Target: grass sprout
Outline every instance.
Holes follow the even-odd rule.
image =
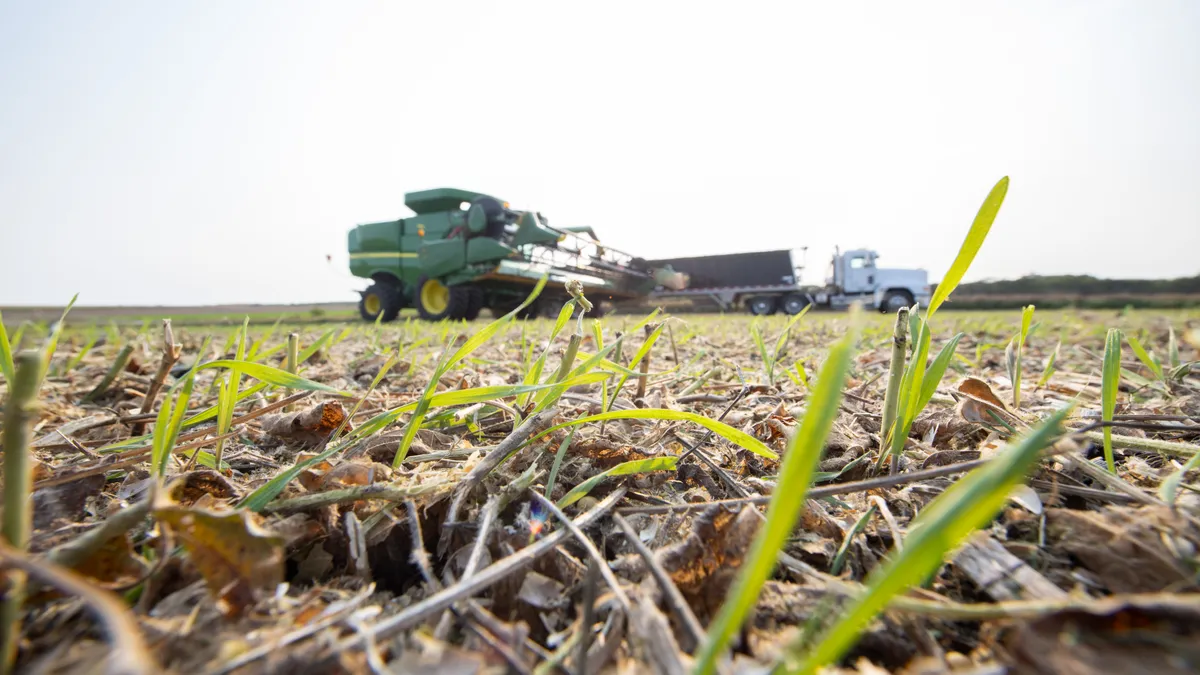
[[[1005,505],[1013,488],[1024,481],[1026,475],[1039,459],[1039,453],[1057,439],[1062,424],[1071,412],[1069,407],[1058,411],[991,461],[958,480],[922,510],[909,527],[903,548],[884,560],[868,577],[865,590],[812,647],[796,644],[791,645],[782,670],[789,673],[815,673],[818,669],[839,659],[853,643],[859,634],[887,605],[892,598],[930,578],[943,563],[944,556],[973,532],[991,521]]]
[[[790,536],[800,515],[819,460],[843,397],[842,392],[851,364],[857,338],[859,312],[855,305],[847,334],[832,347],[809,398],[809,406],[784,455],[776,488],[772,493],[764,524],[757,534],[721,609],[712,623],[697,659],[696,672],[703,675],[713,673],[729,642],[742,625],[757,601],[763,585],[775,567],[778,554]]]

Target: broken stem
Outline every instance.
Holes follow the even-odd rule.
[[[902,308],[898,310],[893,336],[891,359],[882,416],[881,433],[885,440],[884,448],[890,447],[887,442],[888,437],[892,434],[897,415],[899,389],[903,379],[907,350],[907,337],[909,322],[909,308]],[[882,451],[876,469],[882,466],[882,462],[888,453]],[[891,473],[895,473],[897,458],[893,457]]]
[[[143,401],[139,413],[144,414],[150,413],[153,408],[157,395],[164,384],[168,374],[181,355],[182,345],[175,342],[171,325],[171,319],[163,319],[164,339],[164,349],[162,359]],[[138,436],[144,434],[146,422],[139,422],[131,429],[131,435]]]

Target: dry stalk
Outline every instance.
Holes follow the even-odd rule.
[[[181,356],[182,345],[175,342],[170,319],[163,319],[164,342],[163,355],[158,368],[143,401],[139,413],[148,414],[153,409],[156,398],[162,388],[171,369]],[[146,422],[137,422],[130,433],[134,436],[138,436],[144,434]]]

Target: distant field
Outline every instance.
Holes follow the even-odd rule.
[[[70,312],[71,323],[134,325],[150,320],[170,318],[175,325],[193,325],[239,323],[249,316],[251,323],[272,323],[281,319],[289,323],[313,323],[329,321],[341,321],[357,318],[357,307],[352,303],[317,303],[313,304],[279,305],[244,304],[183,307],[153,306],[145,307],[90,307],[76,306]],[[14,325],[27,321],[38,322],[54,321],[61,315],[62,307],[15,307],[0,307],[7,324]]]

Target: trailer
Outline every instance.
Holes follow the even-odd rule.
[[[650,298],[686,298],[712,301],[724,312],[743,307],[754,315],[770,315],[780,311],[793,316],[809,305],[831,309],[845,309],[855,301],[883,312],[891,312],[916,303],[927,306],[931,292],[927,271],[920,269],[881,268],[877,264],[880,255],[871,249],[836,250],[830,261],[825,286],[807,286],[800,283],[804,264],[796,265],[791,250],[784,249],[740,253],[648,260],[648,265],[684,273],[689,279],[688,287],[681,289],[659,287],[650,293]]]

